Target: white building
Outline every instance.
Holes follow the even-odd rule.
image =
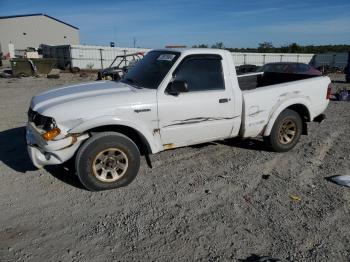
[[[15,49],[22,50],[31,47],[38,48],[40,44],[55,45],[70,45],[79,44],[79,28],[45,14],[26,14],[28,15],[4,16],[0,17],[0,44],[3,54],[6,55],[9,51],[9,43],[14,44]]]

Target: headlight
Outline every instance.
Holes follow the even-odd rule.
[[[35,111],[34,111],[30,108],[28,112],[28,121],[34,123],[36,127],[40,128],[46,131],[49,131],[57,127],[56,122],[52,117],[44,116]]]

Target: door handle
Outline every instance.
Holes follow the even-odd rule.
[[[226,98],[221,98],[220,100],[219,98],[219,103],[226,103],[230,101],[232,99]]]

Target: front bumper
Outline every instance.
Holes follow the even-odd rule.
[[[41,168],[47,165],[54,165],[63,163],[71,158],[84,140],[86,140],[89,136],[88,134],[84,134],[77,136],[67,136],[61,139],[57,140],[46,141],[42,138],[40,133],[35,127],[32,123],[28,123],[26,130],[26,136],[27,148],[29,156],[33,163],[35,167]]]

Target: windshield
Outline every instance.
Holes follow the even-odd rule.
[[[166,51],[151,51],[132,68],[126,73],[121,81],[122,82],[136,87],[143,88],[157,89],[159,85],[169,71],[180,55],[180,52]]]

